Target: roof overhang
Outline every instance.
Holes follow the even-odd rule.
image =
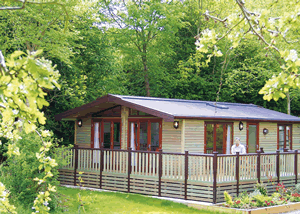
[[[191,116],[192,117],[186,116],[175,116],[174,119],[190,119],[207,120],[214,120],[221,121],[219,120],[237,121],[241,121],[258,122],[266,122],[281,123],[292,124],[300,123],[300,121],[285,120],[281,120],[275,119],[274,120],[259,118],[246,118],[222,117],[209,117],[201,116],[197,117]]]
[[[109,94],[100,98],[99,98],[92,102],[70,110],[64,112],[57,115],[55,115],[55,120],[59,121],[62,120],[75,120],[78,118],[83,118],[92,116],[92,114],[103,110],[111,108],[115,106],[120,105],[138,110],[154,116],[162,118],[167,122],[173,122],[174,120],[174,116],[170,114],[163,112],[150,108],[130,102],[131,101],[126,101],[119,97],[114,96],[114,95]]]

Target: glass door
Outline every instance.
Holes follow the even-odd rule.
[[[259,124],[257,123],[247,123],[247,153],[256,153],[259,148]]]
[[[210,154],[214,152],[212,151],[216,151],[220,154],[230,154],[230,150],[232,143],[232,138],[233,134],[232,129],[232,123],[220,122],[205,122],[205,147],[204,152]]]
[[[279,151],[284,151],[286,149],[292,149],[292,125],[278,125],[278,140],[277,149],[281,150]]]
[[[117,149],[121,149],[121,120],[119,119],[94,119],[92,122],[91,147],[94,148]]]
[[[158,151],[161,147],[161,121],[150,119],[130,119],[129,122],[129,141],[128,146],[132,148],[132,150],[151,151]]]

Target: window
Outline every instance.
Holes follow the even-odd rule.
[[[151,115],[144,112],[138,111],[134,109],[130,109],[129,114],[129,116],[151,116]]]
[[[161,119],[129,119],[128,126],[128,147],[130,147],[134,150],[151,151],[158,151],[162,146],[162,123]]]
[[[284,151],[284,149],[292,149],[292,125],[286,124],[278,124],[277,131],[277,149],[281,151]]]
[[[121,119],[94,119],[92,120],[91,139],[91,148],[96,148],[115,149],[120,149],[121,147]]]
[[[204,152],[210,154],[214,151],[216,151],[220,154],[230,154],[231,146],[233,142],[233,131],[232,126],[233,128],[233,123],[223,122],[205,122],[205,131],[204,129],[205,139]]]
[[[259,148],[259,123],[254,123],[248,122],[247,125],[247,153],[256,153]]]

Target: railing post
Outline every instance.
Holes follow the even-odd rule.
[[[162,170],[162,149],[159,149],[159,162],[158,177],[158,196],[161,196],[161,186]]]
[[[76,186],[76,178],[77,174],[78,162],[78,145],[74,145],[75,160],[74,169],[74,186]]]
[[[240,166],[239,162],[240,164],[239,159],[239,152],[236,152],[236,173],[237,187],[236,192],[238,197],[239,193],[239,181],[240,177],[239,174],[239,167],[240,169],[239,164]]]
[[[100,150],[100,189],[102,189],[102,175],[104,166],[103,161],[104,163],[104,152],[102,147]]]
[[[188,151],[185,151],[185,172],[184,187],[184,199],[187,200],[187,188],[188,172]]]
[[[295,181],[295,184],[297,184],[298,176],[298,150],[295,150],[295,154],[294,165]]]
[[[216,151],[214,151],[213,154],[213,203],[216,204],[217,202],[217,156],[218,152]]]
[[[258,183],[262,182],[261,181],[261,151],[258,150],[257,153],[257,175]]]
[[[131,150],[133,149],[129,148],[128,149],[128,168],[127,172],[128,170],[128,175],[127,180],[128,178],[128,183],[127,186],[128,184],[127,190],[129,194],[130,192],[130,179],[131,169],[132,171],[131,166],[132,168],[131,163]]]
[[[280,150],[276,150],[276,169],[277,179],[277,183],[280,183],[280,165],[279,167],[280,163]]]

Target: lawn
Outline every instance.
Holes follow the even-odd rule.
[[[140,195],[136,194],[118,193],[112,192],[102,192],[86,190],[82,190],[63,187],[59,187],[59,191],[64,197],[61,204],[63,210],[54,212],[57,213],[68,213],[72,214],[83,213],[91,214],[106,213],[171,213],[200,214],[209,214],[216,213],[210,211],[193,209],[182,204],[176,203],[170,201],[153,198]],[[80,204],[78,197],[78,193],[80,194],[85,212],[84,212],[82,206],[79,210]],[[19,213],[26,214],[32,212],[25,212],[19,208]]]

